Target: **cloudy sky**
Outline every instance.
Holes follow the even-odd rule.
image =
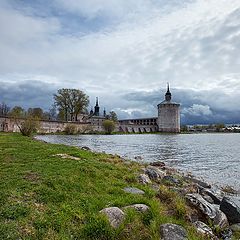
[[[51,0],[0,0],[0,101],[5,101],[9,106],[20,105],[26,107],[41,107],[47,110],[53,102],[53,94],[60,88],[78,88],[88,93],[93,106],[95,97],[99,95],[101,107],[105,107],[108,111],[113,110],[117,112],[120,118],[145,117],[157,115],[156,105],[163,100],[167,82],[170,82],[171,89],[174,101],[181,102],[181,114],[183,123],[240,122],[240,0]]]

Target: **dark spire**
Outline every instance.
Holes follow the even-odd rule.
[[[93,113],[93,108],[91,106],[90,115],[93,115],[94,111]]]
[[[106,117],[106,111],[104,107],[103,116]]]
[[[171,101],[171,93],[169,89],[169,82],[167,85],[167,91],[165,95],[165,100],[167,101]]]
[[[94,114],[95,116],[99,116],[100,106],[99,108],[98,101],[98,96],[96,99],[96,104],[94,108]]]

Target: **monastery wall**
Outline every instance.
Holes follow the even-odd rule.
[[[92,130],[98,130],[91,126],[91,123],[70,122],[55,121],[41,120],[39,121],[40,125],[39,133],[53,133],[60,132],[64,131],[65,127],[69,124],[77,125],[76,126],[79,132],[84,132]],[[6,117],[0,117],[0,131],[7,132],[19,132],[19,129],[14,118]],[[24,119],[17,119],[18,124],[24,121]]]

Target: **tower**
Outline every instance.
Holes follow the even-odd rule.
[[[171,132],[176,133],[180,132],[180,104],[171,101],[172,96],[169,87],[169,83],[167,86],[167,91],[165,95],[165,100],[159,104],[158,105],[158,120],[157,118],[158,130],[160,132]]]
[[[94,108],[94,114],[95,116],[99,116],[100,110],[100,108],[98,104],[98,97],[96,97],[96,104]]]

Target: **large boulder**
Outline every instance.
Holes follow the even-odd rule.
[[[192,224],[196,227],[196,229],[199,233],[204,235],[207,236],[211,237],[214,236],[212,229],[207,225],[204,223],[200,221],[197,221]]]
[[[224,197],[220,205],[220,210],[225,213],[227,217],[229,222],[233,224],[238,223],[240,223],[240,208],[233,199],[231,199],[228,197]]]
[[[203,188],[200,193],[201,193],[201,195],[205,196],[209,196],[212,200],[214,204],[216,204],[220,205],[222,198],[221,196],[209,189]]]
[[[166,177],[166,173],[165,172],[161,170],[156,167],[152,166],[148,166],[145,170],[145,174],[147,174],[151,180],[152,180],[156,181],[162,179],[165,175]]]
[[[132,204],[134,205],[130,205],[123,208],[123,209],[127,209],[131,208],[134,209],[139,212],[143,213],[149,211],[150,208],[148,208],[150,207],[144,204]]]
[[[117,207],[108,207],[110,208],[105,208],[100,211],[100,213],[101,213],[107,216],[108,219],[110,224],[113,228],[116,228],[120,226],[124,219],[124,212],[120,209]]]
[[[138,178],[139,183],[146,185],[147,184],[151,184],[152,183],[148,175],[144,174],[140,174]]]
[[[161,238],[163,240],[187,240],[187,233],[186,231],[182,226],[174,224],[166,223],[168,224],[163,224],[160,226],[160,230]]]
[[[187,193],[186,198],[190,204],[196,208],[202,215],[209,219],[213,220],[213,224],[216,226],[218,226],[221,228],[227,227],[229,225],[228,222],[226,215],[220,210],[218,205],[215,205],[211,204],[203,198],[200,194],[195,193],[193,194],[188,194]]]
[[[123,189],[125,192],[133,194],[138,194],[143,195],[145,192],[137,188],[133,187],[127,187]]]
[[[197,179],[193,177],[184,177],[185,180],[195,183],[202,188],[211,188],[211,185],[207,183],[202,181],[202,180]]]

